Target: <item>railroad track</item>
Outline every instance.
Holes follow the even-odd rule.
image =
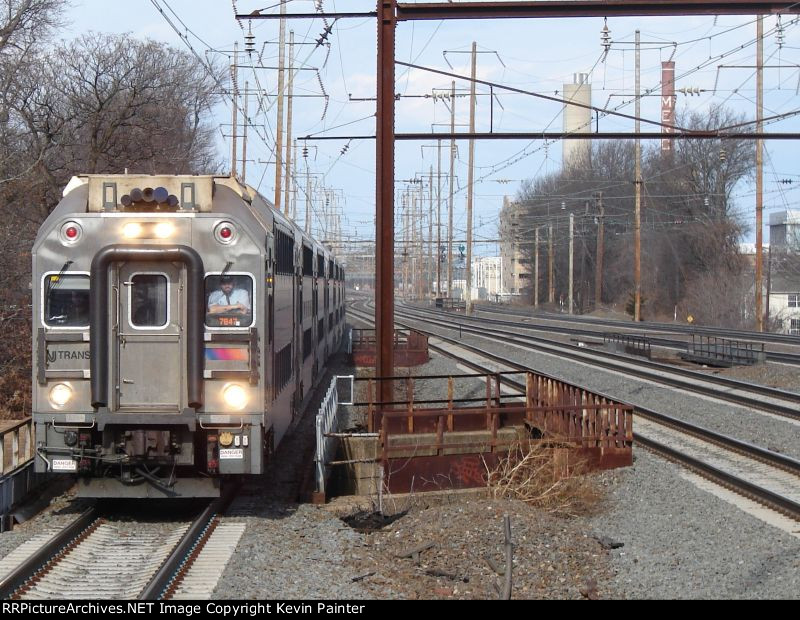
[[[674,348],[685,349],[687,341],[666,339],[653,334],[673,333],[690,339],[692,335],[703,335],[742,340],[758,343],[800,347],[800,336],[794,335],[756,332],[723,328],[675,325],[666,323],[630,322],[577,315],[544,313],[538,312],[534,314],[519,310],[495,308],[485,305],[475,306],[476,311],[486,314],[522,317],[532,321],[547,323],[550,325],[521,324],[532,329],[558,331],[566,334],[589,335],[600,335],[601,331],[595,330],[552,326],[552,323],[569,323],[605,327],[627,333],[638,333],[647,335],[653,345]],[[800,364],[800,354],[775,351],[767,351],[767,360],[790,364]]]
[[[220,523],[219,517],[234,495],[236,489],[231,489],[218,499],[212,502],[191,522],[177,522],[166,528],[141,527],[132,529],[125,523],[112,521],[103,517],[97,507],[91,507],[58,533],[40,535],[21,546],[0,562],[0,595],[1,599],[123,599],[208,598],[244,529],[243,523]]]
[[[442,313],[405,308],[396,310],[396,317],[425,322],[426,327],[433,325],[488,339],[499,339],[506,343],[569,359],[679,389],[684,390],[795,420],[800,420],[800,393],[792,392],[719,376],[710,375],[687,369],[606,351],[595,351],[582,347],[527,334],[511,333],[507,331],[493,328],[479,319],[465,319],[460,316],[441,316]],[[398,324],[425,332],[424,328],[397,320]]]
[[[795,520],[800,521],[800,461],[637,405],[634,410],[634,441],[677,462],[716,483],[764,505]],[[429,333],[429,348],[456,360],[461,364],[479,372],[526,371],[533,369],[506,358],[451,338]],[[525,394],[525,385],[510,378],[501,376],[501,380],[505,387]],[[367,312],[348,309],[358,319],[371,324],[373,319]]]

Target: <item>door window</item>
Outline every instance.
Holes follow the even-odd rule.
[[[141,329],[157,329],[166,327],[169,321],[168,280],[165,274],[141,273],[131,276],[130,288],[129,319],[131,326]]]

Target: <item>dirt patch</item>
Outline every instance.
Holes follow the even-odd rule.
[[[724,369],[708,368],[697,366],[697,370],[711,374],[727,377],[733,379],[754,383],[797,392],[800,391],[800,369],[794,366],[768,363],[762,363],[749,366],[738,366]]]
[[[615,588],[607,550],[594,537],[596,533],[583,531],[577,520],[561,518],[534,508],[518,500],[458,498],[451,503],[439,502],[430,506],[421,498],[406,514],[385,527],[365,536],[365,544],[352,550],[351,558],[358,580],[379,598],[388,588],[406,598],[486,599],[499,597],[495,585],[502,585],[502,577],[498,573],[504,565],[503,516],[509,514],[514,548],[512,598],[616,598],[620,594]]]

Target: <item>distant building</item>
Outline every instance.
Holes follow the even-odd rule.
[[[765,287],[768,291],[768,308],[769,324],[767,328],[775,332],[800,335],[800,210],[787,210],[770,214],[769,223],[769,245],[765,245],[764,266]]]
[[[791,249],[796,250],[800,250],[800,211],[796,210],[787,210],[769,214],[769,237],[770,243],[775,250]]]
[[[772,330],[781,333],[800,335],[800,277],[796,274],[772,274],[770,279],[769,310],[770,321],[773,325]]]
[[[501,242],[501,270],[503,274],[505,290],[512,295],[519,295],[526,289],[531,288],[531,267],[529,253],[523,254],[523,244],[530,242],[530,234],[523,225],[523,210],[521,206],[504,197],[504,204],[500,214],[498,229]]]
[[[488,300],[496,300],[498,296],[505,295],[506,293],[503,275],[503,261],[501,256],[494,257],[480,257],[472,261],[473,295],[473,299]]]

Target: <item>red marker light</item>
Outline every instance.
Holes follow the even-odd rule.
[[[217,223],[214,229],[214,237],[219,243],[226,244],[230,244],[234,243],[237,235],[236,227],[232,223],[225,221]]]
[[[63,245],[71,245],[77,243],[80,239],[82,235],[82,229],[78,222],[72,221],[68,221],[62,225],[59,231],[59,239]]]

